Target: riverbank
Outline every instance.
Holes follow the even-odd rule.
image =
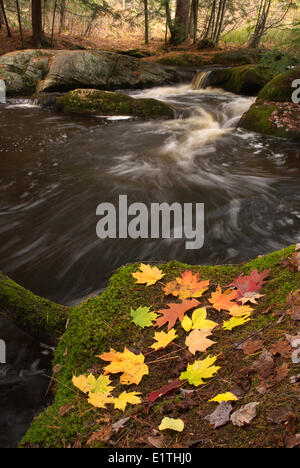
[[[286,260],[292,256],[295,249],[292,245],[287,249],[264,256],[242,265],[218,266],[190,266],[175,262],[156,266],[165,274],[160,282],[152,286],[138,285],[132,275],[139,267],[139,263],[123,267],[112,276],[106,290],[96,297],[90,298],[71,310],[67,329],[59,342],[53,363],[55,371],[52,384],[55,388],[55,402],[35,420],[20,445],[24,447],[83,447],[87,446],[140,447],[153,447],[153,440],[160,441],[163,447],[211,446],[216,447],[273,447],[285,444],[286,436],[285,425],[269,420],[275,410],[281,411],[289,406],[299,419],[298,399],[299,389],[296,376],[299,372],[299,365],[292,363],[287,343],[284,352],[282,346],[287,334],[296,335],[299,329],[299,321],[293,319],[289,313],[288,295],[299,288],[300,274],[289,268]],[[152,339],[153,329],[135,327],[129,312],[141,306],[149,306],[154,311],[164,309],[167,303],[177,301],[163,295],[162,285],[181,275],[186,269],[199,274],[200,280],[210,280],[210,289],[199,300],[217,323],[224,316],[224,312],[214,313],[209,308],[208,298],[219,284],[224,290],[239,274],[250,274],[255,268],[260,272],[270,268],[269,276],[263,287],[258,305],[253,306],[255,310],[251,321],[230,331],[219,330],[213,350],[201,355],[201,359],[209,354],[217,355],[221,369],[216,376],[198,389],[185,383],[183,392],[178,387],[151,405],[145,395],[161,388],[177,378],[184,367],[195,358],[186,350],[180,350],[184,345],[184,335],[180,325],[175,326],[179,336],[176,346],[171,344],[168,349],[159,351],[147,358],[151,371],[138,386],[130,386],[128,391],[137,391],[141,393],[142,404],[130,406],[124,412],[110,408],[98,409],[90,405],[83,394],[72,385],[72,376],[92,373],[96,376],[102,375],[104,363],[96,356],[113,348],[121,352],[125,346],[135,353],[147,354]],[[239,400],[235,405],[235,410],[252,401],[259,403],[258,415],[245,430],[230,424],[214,430],[204,418],[215,409],[208,399],[225,391],[239,392]],[[256,372],[250,369],[264,350],[276,349],[273,359],[278,378],[263,391],[259,388],[262,383]],[[182,433],[158,432],[158,426],[165,415],[184,420],[185,428]],[[257,351],[252,353],[244,353],[240,345],[249,340],[262,341]],[[117,432],[112,430],[113,424],[124,418],[128,418]],[[116,390],[122,390],[117,378],[112,376]],[[166,362],[162,357],[167,355],[175,358]],[[298,418],[294,432],[300,431]],[[185,390],[194,390],[193,394],[185,393]],[[284,375],[277,374],[285,369]]]

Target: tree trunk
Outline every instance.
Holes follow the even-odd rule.
[[[0,0],[0,4],[3,17],[4,21],[6,25],[7,31],[7,36],[10,37],[12,36],[9,25],[6,14],[5,9],[3,2],[3,0]]]
[[[21,46],[23,50],[24,48],[24,43],[22,27],[21,16],[20,9],[19,0],[16,0],[17,13],[19,26],[19,29],[21,41]]]
[[[145,26],[145,44],[149,44],[149,17],[148,4],[148,0],[144,0],[144,8]]]
[[[266,26],[270,11],[272,0],[261,0],[258,16],[257,20],[256,25],[252,39],[249,45],[249,47],[256,48],[258,48],[260,44],[262,38],[266,30]]]
[[[66,0],[61,0],[60,11],[60,19],[59,34],[61,34],[65,31],[66,15]]]
[[[176,11],[174,24],[171,33],[171,44],[179,44],[183,42],[188,38],[189,28],[190,0],[177,0],[176,5]]]
[[[52,22],[51,39],[51,48],[53,48],[54,38],[55,21],[56,12],[57,6],[57,0],[55,0],[54,3],[53,15]]]
[[[42,9],[41,0],[32,0],[32,21],[33,43],[33,47],[36,48],[41,48],[42,42],[43,33],[42,24]]]

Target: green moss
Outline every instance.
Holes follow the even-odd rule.
[[[238,94],[255,95],[273,78],[273,74],[271,70],[265,67],[257,65],[245,65],[240,67],[236,67],[229,70],[226,70],[225,75],[226,82],[224,87],[227,91],[232,92]]]
[[[254,49],[243,48],[241,49],[228,51],[224,51],[216,53],[213,57],[213,64],[220,64],[230,66],[242,65],[259,63],[262,56],[262,52],[258,50]]]
[[[210,60],[203,57],[198,54],[176,53],[169,53],[159,58],[155,61],[163,65],[182,67],[191,66],[202,66],[210,64],[211,62]]]
[[[12,280],[4,276],[0,271],[0,313],[15,323],[21,328],[33,336],[50,344],[56,344],[58,339],[65,330],[65,326],[68,316],[68,308],[54,303],[46,299],[39,297],[16,283]]]
[[[264,87],[259,94],[258,98],[269,101],[286,102],[292,102],[292,95],[293,91],[292,84],[294,80],[299,79],[300,75],[300,67],[296,68],[288,71],[277,76]]]
[[[174,117],[174,111],[172,107],[162,102],[152,99],[135,99],[122,93],[96,90],[94,89],[79,89],[70,92],[59,98],[56,102],[56,110],[68,113],[78,113],[92,115],[98,114],[105,115],[132,115],[147,119],[148,118],[159,119],[170,119]]]
[[[274,111],[277,111],[277,107],[273,102],[271,103],[264,102],[258,99],[243,116],[240,125],[241,128],[263,134],[263,135],[287,139],[295,140],[300,139],[300,133],[295,131],[291,130],[284,127],[277,127],[270,119]]]
[[[162,308],[162,285],[158,283],[150,287],[137,285],[131,274],[138,269],[139,263],[122,267],[111,277],[108,287],[101,295],[90,298],[71,310],[68,328],[58,345],[53,364],[60,364],[60,370],[55,376],[58,382],[54,404],[34,420],[29,430],[21,442],[21,446],[36,445],[43,447],[51,447],[72,446],[78,439],[83,445],[97,425],[98,417],[109,416],[112,421],[125,417],[121,411],[98,410],[88,405],[84,399],[77,395],[71,381],[73,375],[102,369],[102,362],[95,356],[112,348],[122,350],[125,345],[137,351],[145,351],[152,339],[153,329],[140,329],[133,325],[129,312],[131,308],[151,305],[153,310]],[[293,253],[294,245],[286,249],[256,259],[242,265],[208,266],[190,266],[174,261],[159,266],[165,274],[163,279],[164,283],[181,274],[187,268],[199,273],[200,279],[210,279],[212,288],[220,284],[225,287],[240,273],[249,273],[256,268],[260,271],[270,267],[271,273],[263,291],[264,296],[257,307],[253,320],[236,331],[231,332],[229,344],[248,336],[251,330],[260,330],[275,322],[271,314],[261,314],[273,301],[278,308],[283,307],[288,293],[299,288],[300,274],[291,273],[288,269],[283,269],[279,262]],[[136,389],[144,394],[152,390],[157,383],[148,377]],[[224,344],[228,343],[228,332],[220,331],[216,352],[224,351]],[[73,402],[74,408],[66,416],[59,417],[59,408],[69,402]],[[131,407],[125,414],[126,417],[133,411]],[[117,382],[117,390],[122,389]]]

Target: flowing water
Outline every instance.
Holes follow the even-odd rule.
[[[135,98],[153,97],[172,104],[177,109],[177,118],[173,120],[144,122],[126,117],[106,119],[100,116],[90,117],[60,115],[40,108],[26,100],[11,100],[0,106],[0,269],[26,287],[41,295],[61,303],[69,304],[100,290],[114,269],[123,264],[136,261],[166,261],[175,259],[194,264],[201,263],[211,264],[240,262],[300,240],[300,146],[236,129],[241,116],[249,107],[254,99],[229,94],[219,89],[192,89],[204,83],[199,77],[192,84],[130,92]],[[119,194],[128,194],[128,202],[190,202],[205,203],[205,244],[201,250],[185,250],[185,239],[99,240],[96,236],[96,206],[102,202],[111,202],[117,205]]]

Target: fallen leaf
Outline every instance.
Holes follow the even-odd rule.
[[[229,321],[225,321],[223,324],[223,328],[226,330],[231,330],[236,327],[244,324],[251,320],[250,315],[251,314],[246,314],[246,315],[239,317],[232,317]]]
[[[226,424],[230,421],[230,415],[233,409],[232,405],[228,402],[222,401],[215,410],[214,412],[206,416],[204,419],[207,420],[214,429],[225,425]]]
[[[223,293],[222,292],[220,285],[219,285],[217,289],[214,293],[213,292],[209,301],[215,309],[219,311],[223,310],[230,311],[230,310],[235,304],[236,303],[232,302],[237,296],[237,291],[233,291],[229,289],[227,290]]]
[[[263,340],[254,340],[248,339],[242,346],[243,353],[246,355],[251,355],[255,353],[262,348],[263,344]]]
[[[188,347],[189,351],[194,355],[197,351],[202,352],[206,351],[209,347],[216,343],[215,342],[207,338],[207,336],[211,335],[211,329],[203,330],[194,329],[188,336],[185,341],[185,343]]]
[[[243,305],[241,306],[237,304],[236,304],[229,310],[229,314],[234,317],[240,317],[245,315],[248,314],[250,315],[254,310],[254,309],[247,305]]]
[[[269,275],[271,270],[265,270],[261,273],[258,273],[258,270],[256,269],[248,276],[241,275],[233,281],[234,282],[230,285],[235,287],[238,291],[237,296],[237,301],[247,293],[252,292],[259,292],[262,288],[265,282],[265,280]]]
[[[141,264],[139,268],[140,268],[140,272],[132,273],[132,276],[137,280],[136,283],[141,284],[146,284],[146,286],[149,286],[154,284],[164,276],[164,275],[161,270],[160,270],[156,267],[152,267],[149,265]]]
[[[89,395],[88,402],[93,406],[97,408],[106,408],[106,405],[114,403],[114,398],[108,393],[94,393],[90,392]]]
[[[148,443],[154,447],[157,448],[164,448],[164,441],[163,437],[159,437],[149,436],[147,439]]]
[[[112,429],[111,425],[107,425],[102,427],[101,428],[93,433],[85,444],[89,445],[93,444],[97,442],[104,443],[111,439]]]
[[[197,386],[201,385],[205,383],[202,379],[207,379],[212,377],[221,368],[213,365],[219,356],[214,356],[212,357],[208,356],[207,358],[201,361],[196,361],[192,364],[188,364],[186,372],[182,372],[179,378],[181,380],[185,380],[187,379],[190,384]]]
[[[207,401],[212,402],[217,402],[221,403],[223,401],[227,402],[228,401],[236,401],[238,400],[237,396],[230,392],[226,392],[228,393],[219,394],[213,398]]]
[[[206,308],[198,308],[193,312],[192,317],[192,328],[194,329],[203,330],[210,329],[210,330],[218,326],[218,323],[214,322],[210,320],[207,320],[207,313]]]
[[[293,412],[291,408],[292,407],[283,407],[285,408],[280,408],[272,410],[269,415],[268,420],[273,423],[277,424],[281,424],[289,420],[289,415]]]
[[[141,353],[137,355],[128,350],[125,345],[123,353],[114,351],[116,350],[111,349],[109,353],[104,353],[98,357],[105,361],[110,361],[112,363],[104,368],[105,373],[122,373],[120,381],[123,385],[127,385],[134,384],[138,385],[142,379],[143,376],[149,374],[149,370],[147,365],[144,362],[145,356]]]
[[[133,319],[134,324],[141,327],[142,328],[153,326],[153,322],[157,319],[158,315],[154,312],[150,312],[150,308],[148,307],[140,307],[136,310],[132,309],[131,310],[130,314]]]
[[[112,431],[116,433],[120,431],[119,430],[123,429],[125,425],[130,419],[130,417],[126,417],[119,420],[112,424]]]
[[[243,303],[241,304],[243,305],[247,303],[248,302],[255,304],[257,304],[257,300],[265,296],[254,292],[248,292],[244,294],[244,296],[239,299],[239,302]]]
[[[179,419],[175,419],[167,417],[164,417],[159,427],[159,430],[163,430],[170,429],[175,431],[182,432],[184,428],[184,424],[183,420]]]
[[[156,350],[163,348],[164,348],[170,344],[177,336],[176,331],[173,327],[172,329],[167,332],[169,333],[161,332],[156,332],[154,338],[156,341],[156,343],[153,343],[150,347]]]
[[[151,403],[155,402],[157,399],[169,393],[173,390],[179,388],[182,384],[183,383],[179,380],[175,380],[169,384],[164,386],[160,389],[147,394],[146,397]]]
[[[210,282],[209,280],[203,281],[199,281],[199,275],[197,272],[194,276],[191,271],[187,270],[179,277],[175,280],[167,283],[163,290],[166,296],[171,294],[181,299],[193,298],[201,297],[205,291],[207,291]]]
[[[59,413],[59,417],[62,417],[70,412],[75,407],[73,403],[71,402],[59,408],[58,415]]]
[[[72,381],[73,385],[79,389],[84,393],[92,392],[95,393],[109,393],[115,388],[109,385],[110,381],[109,376],[101,375],[96,379],[91,373],[86,377],[85,375],[81,375],[77,377],[73,375]]]
[[[265,379],[271,376],[273,372],[274,368],[274,360],[272,354],[265,349],[261,354],[258,359],[258,360],[254,361],[253,366],[253,367],[258,373],[261,377]]]
[[[167,304],[170,309],[162,309],[157,312],[163,316],[158,318],[156,322],[156,326],[160,327],[167,323],[168,323],[168,330],[174,327],[175,323],[179,320],[182,321],[186,312],[195,307],[199,305],[199,301],[195,299],[185,299],[180,303],[173,303]]]
[[[123,391],[119,396],[119,397],[114,399],[114,408],[117,409],[121,409],[119,410],[125,411],[126,406],[128,403],[133,404],[137,404],[141,403],[141,398],[137,395],[141,394],[137,392],[129,392]]]
[[[280,341],[274,344],[273,344],[269,350],[274,356],[278,355],[282,357],[286,357],[290,355],[292,350],[288,342],[286,341]]]
[[[291,316],[292,320],[296,321],[300,320],[300,289],[290,294],[287,299],[288,304],[291,308],[286,312]]]
[[[236,426],[241,427],[247,424],[248,424],[256,417],[257,411],[256,409],[259,404],[259,402],[252,402],[242,407],[231,415],[231,420],[232,424]]]

